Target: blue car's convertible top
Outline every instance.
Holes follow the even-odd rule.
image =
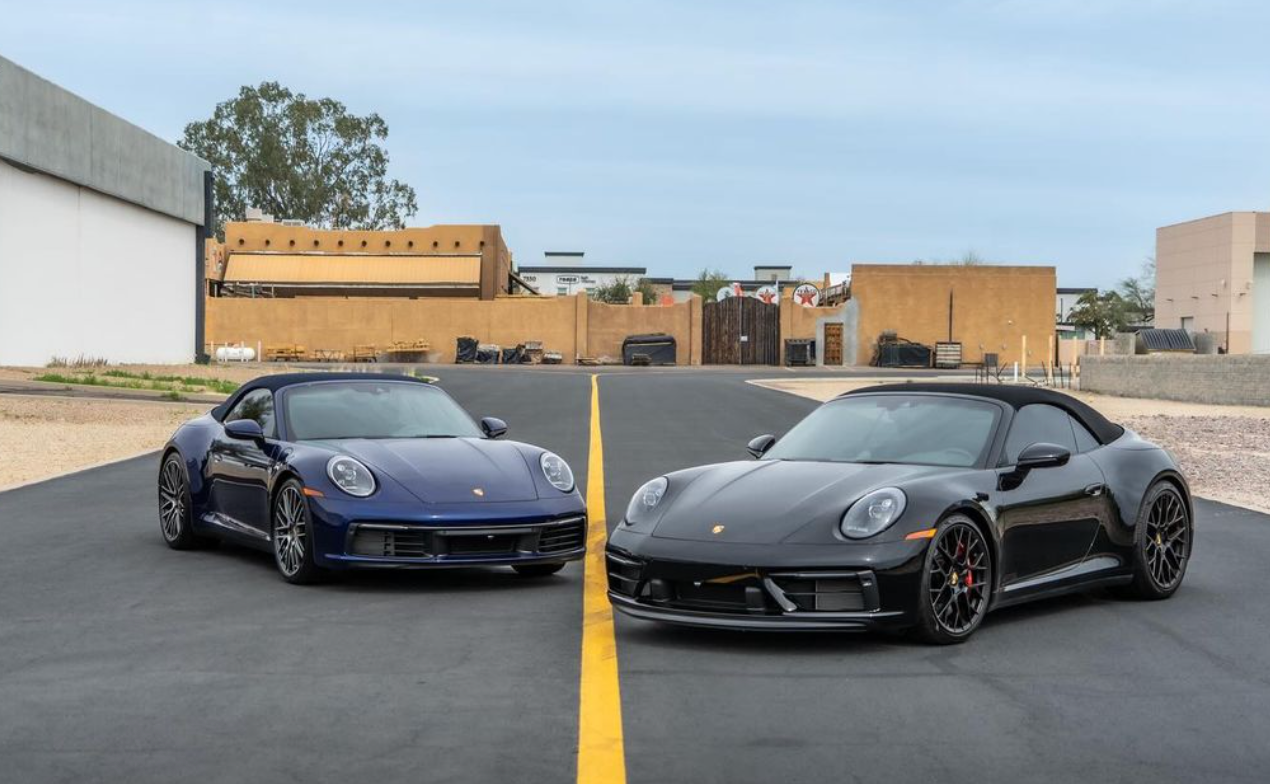
[[[377,373],[295,373],[266,376],[250,381],[212,411],[181,426],[165,447],[158,480],[161,530],[168,545],[181,550],[223,538],[271,551],[285,580],[310,583],[326,570],[354,567],[424,567],[510,565],[525,575],[549,575],[586,552],[586,510],[565,460],[541,448],[501,439],[507,426],[490,417],[477,424],[440,388],[415,378]]]

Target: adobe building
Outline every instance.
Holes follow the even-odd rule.
[[[514,277],[511,257],[498,225],[448,225],[380,231],[326,230],[269,221],[227,222],[224,247],[208,249],[208,293],[214,297],[462,297],[488,300],[511,293]]]
[[[996,353],[1002,367],[1018,361],[1032,367],[1050,361],[1051,341],[1055,335],[1056,269],[1050,266],[853,264],[850,281],[851,295],[847,309],[855,309],[855,364],[868,364],[881,333],[893,331],[902,339],[933,346],[938,342],[961,342],[963,363],[982,363],[984,353]]]
[[[1158,228],[1156,234],[1156,272],[1155,327],[1180,328],[1194,333],[1211,335],[1214,346],[1233,354],[1270,353],[1270,212],[1230,212]]]

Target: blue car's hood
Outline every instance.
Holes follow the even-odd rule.
[[[538,494],[530,468],[516,443],[474,438],[416,438],[412,439],[352,439],[322,442],[330,448],[355,457],[374,471],[386,474],[422,500],[429,503],[510,502],[537,500]]]

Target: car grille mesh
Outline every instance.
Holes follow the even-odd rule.
[[[581,548],[584,544],[585,534],[585,523],[581,518],[558,525],[542,529],[539,540],[538,551],[543,554],[565,552]]]
[[[557,555],[575,552],[584,548],[586,535],[586,517],[571,517],[563,520],[527,525],[511,524],[503,527],[518,529],[503,533],[496,527],[480,526],[481,530],[469,532],[454,528],[440,529],[391,523],[359,523],[354,526],[348,545],[348,553],[356,556],[407,559],[443,559],[448,556],[498,556],[527,557]]]
[[[779,614],[783,612],[834,613],[869,611],[877,609],[878,597],[871,572],[764,572],[760,570],[727,573],[732,567],[694,567],[655,561],[648,561],[610,551],[606,555],[608,585],[611,592],[646,603],[689,610],[731,614]]]
[[[378,529],[360,525],[354,532],[350,550],[356,555],[382,557],[413,558],[425,558],[430,556],[430,534],[423,531],[395,530]]]

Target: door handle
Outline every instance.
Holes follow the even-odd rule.
[[[1105,492],[1105,485],[1101,483],[1096,483],[1087,486],[1084,490],[1085,494],[1092,497],[1099,497]]]

